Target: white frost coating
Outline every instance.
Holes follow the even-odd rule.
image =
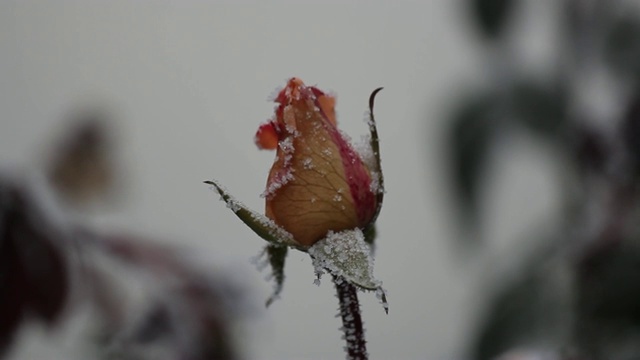
[[[290,181],[294,179],[293,172],[290,168],[279,179],[273,179],[269,184],[267,188],[260,196],[264,198],[275,194],[275,192]]]
[[[380,181],[380,175],[379,173],[375,171],[371,171],[370,173],[371,177],[370,189],[374,194],[378,194],[379,193],[384,194],[385,192],[384,188],[381,186]]]
[[[304,169],[309,170],[314,168],[314,165],[312,159],[313,158],[307,157],[305,159],[304,158],[302,163]]]
[[[293,235],[278,225],[272,220],[263,215],[251,211],[251,215],[253,220],[259,223],[262,227],[267,229],[271,235],[281,240],[284,245],[297,245],[297,243],[294,239]]]
[[[283,86],[278,86],[271,92],[267,98],[267,101],[270,102],[275,102],[279,94],[284,88]]]
[[[251,219],[251,224],[260,226],[259,227],[264,231],[268,232],[273,238],[277,239],[280,244],[288,246],[299,247],[299,245],[295,240],[292,234],[276,224],[275,222],[263,215],[252,211],[241,202],[237,200],[221,185],[216,181],[212,181],[215,185],[210,188],[219,194],[221,200],[226,202],[228,207],[242,219],[242,217],[237,213],[243,211],[250,215]],[[245,220],[242,221],[249,225]]]
[[[327,271],[332,274],[344,278],[351,283],[367,290],[376,290],[380,288],[382,283],[374,278],[373,273],[373,268],[374,262],[369,247],[365,242],[363,232],[359,229],[354,229],[336,233],[332,232],[328,233],[327,237],[319,241],[307,250],[311,256],[316,274],[318,278]]]
[[[286,154],[292,154],[294,149],[293,144],[293,138],[291,137],[284,138],[286,139],[280,141],[278,145]]]
[[[283,173],[277,174],[269,183],[266,189],[260,196],[264,198],[274,195],[276,191],[290,181],[294,179],[294,175],[293,174],[294,170],[291,165],[295,149],[293,143],[293,137],[288,137],[283,140],[279,141],[278,145],[284,155],[283,162]],[[276,162],[278,159],[276,156]]]
[[[365,122],[369,128],[375,126],[375,122],[371,120],[373,119],[372,118],[370,110],[366,109],[363,116],[364,123]]]
[[[355,143],[354,146],[355,150],[358,154],[365,165],[369,169],[374,169],[377,167],[377,163],[374,152],[370,145],[370,140],[371,138],[369,134],[365,135],[362,135],[359,142]]]
[[[338,131],[340,135],[347,144],[353,144],[351,137],[346,133],[339,129],[338,130]]]

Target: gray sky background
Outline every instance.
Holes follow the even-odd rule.
[[[72,109],[94,103],[107,107],[116,122],[120,145],[118,155],[126,172],[124,201],[105,212],[83,215],[97,226],[129,230],[179,242],[207,262],[241,280],[250,290],[258,315],[245,322],[241,340],[250,359],[343,359],[336,299],[329,278],[316,288],[310,259],[303,253],[291,253],[285,270],[287,277],[282,298],[265,311],[261,305],[272,289],[250,262],[264,243],[239,221],[201,181],[212,178],[220,179],[235,196],[257,211],[264,208],[260,197],[274,153],[256,150],[252,138],[259,124],[270,117],[274,106],[265,99],[291,75],[337,93],[338,126],[356,140],[367,131],[362,119],[371,90],[384,85],[376,104],[387,193],[380,219],[375,273],[388,291],[391,312],[387,316],[373,294],[361,294],[369,351],[373,359],[450,359],[462,357],[466,337],[472,333],[483,288],[501,256],[499,251],[466,261],[454,256],[452,210],[443,172],[443,116],[460,85],[481,78],[482,57],[460,1],[436,0],[419,2],[374,2],[354,1],[325,4],[283,2],[235,5],[202,1],[74,2],[46,3],[0,2],[0,164],[3,168],[37,167],[54,136],[64,130],[64,116]],[[523,141],[509,154],[501,172],[506,180],[495,180],[492,208],[501,209],[484,215],[496,226],[485,229],[484,235],[500,245],[522,230],[525,216],[554,208],[546,156],[529,151],[534,146]],[[25,331],[12,359],[72,359],[76,352],[71,336],[60,330],[51,341],[41,329]]]

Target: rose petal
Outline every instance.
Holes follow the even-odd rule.
[[[261,125],[255,135],[254,140],[259,149],[265,149],[272,150],[276,148],[278,143],[278,136],[275,125],[273,122],[270,121]]]
[[[282,120],[287,128],[286,137],[281,137],[276,160],[270,172],[267,190],[266,215],[291,233],[297,241],[303,245],[308,246],[325,236],[328,230],[338,231],[358,227],[362,221],[358,209],[369,190],[369,177],[366,169],[357,155],[316,103],[316,98],[309,88],[302,87],[288,92],[297,95],[297,99],[291,98],[288,105],[282,108]],[[324,107],[335,101],[325,96]],[[291,131],[291,124],[295,124],[295,131]]]

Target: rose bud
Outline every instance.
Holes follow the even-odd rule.
[[[261,126],[256,134],[255,141],[259,148],[277,150],[276,158],[268,177],[266,190],[263,195],[266,199],[266,216],[290,233],[298,244],[308,247],[326,236],[329,231],[336,232],[349,229],[366,228],[374,219],[379,209],[378,189],[372,186],[372,176],[378,176],[363,161],[347,139],[337,128],[334,108],[335,98],[312,86],[306,86],[299,78],[291,78],[275,99],[277,106],[274,118]]]

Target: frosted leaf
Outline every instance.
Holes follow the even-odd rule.
[[[330,231],[325,238],[317,242],[307,250],[311,256],[317,277],[327,272],[338,277],[342,277],[351,283],[365,290],[372,290],[376,291],[381,288],[382,282],[375,279],[373,275],[373,259],[369,247],[365,242],[363,232],[359,229],[353,229],[335,233]]]
[[[246,207],[244,204],[234,198],[218,183],[215,181],[205,181],[206,184],[212,185],[214,190],[220,194],[222,200],[226,202],[227,204],[241,220],[259,236],[265,240],[276,245],[283,246],[289,246],[300,249],[304,251],[304,247],[297,243],[291,234],[276,224],[270,219],[263,215],[255,212]]]

